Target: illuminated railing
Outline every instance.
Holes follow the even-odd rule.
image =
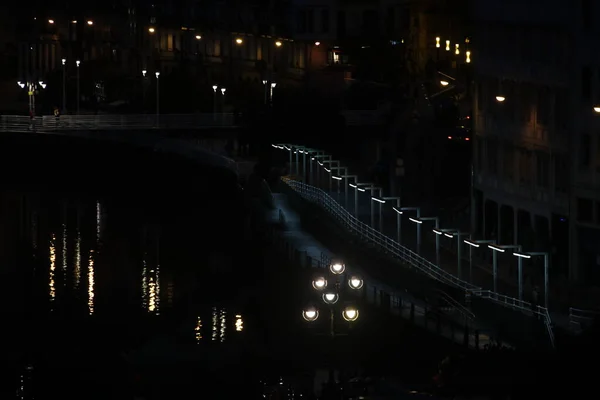
[[[554,334],[551,319],[547,309],[540,306],[534,306],[530,303],[489,291],[476,286],[453,275],[411,250],[401,245],[395,240],[387,236],[359,220],[338,203],[327,193],[320,189],[288,177],[283,177],[282,181],[297,193],[304,199],[319,206],[327,212],[341,225],[357,236],[363,241],[376,246],[396,258],[401,262],[435,280],[463,291],[531,316],[537,315],[545,324],[551,344],[554,348]]]
[[[58,118],[51,116],[40,116],[32,118],[25,116],[10,115],[0,116],[0,131],[7,132],[23,132],[30,131],[45,132],[79,130],[136,130],[151,129],[174,130],[187,130],[217,128],[232,128],[237,126],[234,114],[230,113],[211,114],[166,114],[162,115],[146,114],[116,115],[63,115]]]

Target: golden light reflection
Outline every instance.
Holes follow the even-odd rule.
[[[74,275],[74,288],[78,290],[81,279],[81,233],[78,229],[77,233],[75,246]]]
[[[97,244],[100,240],[101,236],[101,205],[99,201],[97,201],[96,206],[96,238]]]
[[[238,314],[234,317],[236,318],[235,323],[235,327],[236,331],[240,332],[243,331],[244,326],[243,325],[243,320],[241,315],[239,314]]]
[[[203,338],[202,335],[202,323],[201,318],[199,315],[197,318],[197,321],[195,329],[195,337],[197,342],[198,342]]]
[[[53,233],[50,240],[49,249],[49,259],[50,263],[49,276],[49,294],[51,303],[55,301],[56,295],[55,279],[56,261],[56,238]],[[51,309],[52,311],[52,304]]]
[[[62,258],[61,261],[62,269],[63,273],[66,273],[67,269],[67,228],[66,224],[62,224],[61,249],[61,254]],[[63,282],[63,283],[66,287],[66,278]]]
[[[218,332],[218,315],[216,307],[212,307],[212,333],[211,338],[212,342],[217,340]]]
[[[92,315],[94,312],[94,305],[95,295],[94,291],[95,287],[95,279],[94,262],[94,258],[95,254],[93,248],[90,252],[88,262],[88,275],[87,273],[88,281],[88,307],[89,315]]]
[[[142,277],[142,307],[149,312],[159,315],[160,313],[160,265],[157,264],[155,269],[148,266],[147,255],[146,253],[143,258]]]
[[[223,309],[220,309],[219,315],[220,323],[220,330],[219,334],[220,342],[224,342],[226,338],[226,311],[223,307]]]

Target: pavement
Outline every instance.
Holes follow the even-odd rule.
[[[401,285],[391,284],[378,279],[371,276],[361,264],[353,260],[351,263],[346,262],[348,272],[359,274],[365,281],[366,298],[369,303],[377,303],[379,290],[392,295],[399,297],[399,307],[392,307],[392,313],[404,319],[411,320],[411,304],[414,305],[413,323],[418,326],[437,333],[457,343],[461,344],[465,342],[465,329],[456,329],[457,326],[464,326],[464,316],[459,314],[450,312],[444,315],[445,319],[453,322],[438,324],[430,310],[434,307],[426,302],[412,295]],[[308,232],[303,229],[300,215],[294,209],[285,194],[274,192],[273,196],[276,209],[269,212],[268,222],[272,224],[281,224],[284,228],[282,234],[294,249],[303,252],[313,260],[327,260],[338,259],[347,260],[351,258],[349,254],[334,252]],[[482,346],[491,343],[493,334],[490,330],[480,325],[475,321],[470,325],[469,345],[475,347],[474,331],[479,332],[479,345]],[[318,267],[318,262],[312,262],[312,267]]]

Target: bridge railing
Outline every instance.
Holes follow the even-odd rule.
[[[544,321],[551,344],[554,348],[554,336],[551,318],[546,308],[539,306],[534,306],[530,303],[483,289],[459,278],[448,272],[411,250],[401,245],[395,240],[387,236],[359,220],[338,203],[325,191],[289,177],[283,177],[282,181],[306,200],[321,207],[326,211],[343,226],[365,242],[375,246],[398,259],[403,263],[437,281],[464,291],[520,312],[526,315],[536,315]]]
[[[595,311],[585,310],[574,308],[569,308],[569,324],[571,329],[576,333],[578,333],[592,325],[596,319],[600,319],[600,311]]]
[[[234,113],[205,114],[169,114],[159,115],[147,114],[113,115],[102,114],[96,115],[63,115],[58,118],[54,116],[37,116],[32,119],[28,116],[8,115],[0,116],[0,130],[5,132],[40,131],[99,130],[132,130],[141,129],[183,130],[236,127]]]

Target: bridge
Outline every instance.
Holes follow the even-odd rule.
[[[4,132],[25,132],[29,131],[44,132],[78,131],[85,130],[101,131],[118,130],[207,130],[212,129],[235,128],[239,127],[235,120],[234,113],[204,113],[202,114],[167,114],[163,115],[147,114],[114,115],[110,114],[86,115],[63,115],[58,118],[54,116],[38,116],[31,118],[27,116],[7,115],[0,116],[0,130]]]
[[[561,332],[575,334],[597,317],[597,313],[573,308],[560,308],[548,309],[544,301],[534,305],[517,295],[515,285],[498,282],[497,290],[492,290],[492,271],[487,271],[487,266],[478,265],[479,260],[470,256],[468,248],[457,254],[457,244],[453,245],[451,257],[439,253],[449,253],[448,248],[441,252],[440,237],[449,237],[445,241],[455,242],[469,237],[457,237],[455,230],[444,228],[435,217],[421,219],[416,206],[401,212],[400,199],[384,198],[376,189],[376,184],[358,183],[358,178],[323,151],[292,144],[273,144],[274,151],[282,153],[289,162],[291,175],[282,180],[288,191],[327,215],[338,226],[332,236],[351,235],[340,248],[350,255],[357,242],[364,243],[367,249],[394,261],[397,268],[403,266],[428,279],[430,286],[442,286],[463,302],[468,302],[479,309],[478,316],[487,316],[489,323],[497,323],[501,328],[513,325],[542,324],[546,333],[547,342],[554,348],[555,342],[555,328],[561,328]],[[461,262],[464,270],[478,270],[466,279],[466,273],[460,273]],[[424,226],[415,236],[415,226]],[[379,208],[379,217],[373,217],[376,208]],[[401,220],[406,221],[401,229]],[[359,198],[359,190],[364,193]],[[412,242],[407,236],[413,236]],[[354,244],[348,247],[348,241]],[[457,257],[459,270],[457,274]],[[404,234],[407,227],[410,231]]]

